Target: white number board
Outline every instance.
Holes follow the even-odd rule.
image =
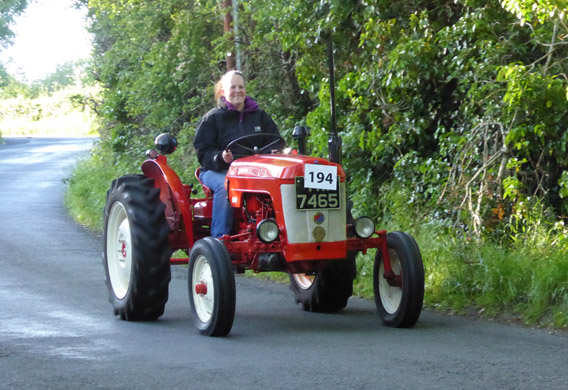
[[[337,190],[337,166],[331,166],[315,164],[305,164],[304,179],[304,187],[308,188],[330,190]]]

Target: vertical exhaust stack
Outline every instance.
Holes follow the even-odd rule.
[[[342,139],[337,135],[335,100],[335,86],[334,69],[333,44],[331,33],[328,38],[328,55],[329,77],[331,119],[330,132],[328,140],[328,146],[329,160],[336,163],[341,164],[342,144]]]

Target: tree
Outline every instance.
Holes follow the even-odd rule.
[[[12,43],[12,39],[14,35],[10,28],[13,22],[15,17],[23,12],[27,6],[27,0],[3,0],[0,6],[0,47],[4,48]]]
[[[14,36],[11,26],[15,17],[23,12],[27,6],[27,0],[3,0],[0,4],[0,51],[10,45]],[[5,86],[8,82],[8,76],[2,63],[0,63],[0,87]]]
[[[61,64],[57,65],[55,72],[51,73],[41,80],[34,82],[34,87],[40,88],[44,88],[48,92],[52,92],[56,90],[61,89],[67,86],[72,85],[75,81],[75,72],[82,64],[82,60],[77,62],[68,62]]]

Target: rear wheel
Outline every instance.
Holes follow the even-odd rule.
[[[224,244],[216,238],[206,237],[195,242],[190,253],[188,282],[189,298],[193,321],[201,334],[209,336],[225,336],[230,332],[234,318],[236,301],[235,280],[230,256]]]
[[[290,275],[290,286],[295,295],[296,302],[302,305],[303,310],[313,312],[337,312],[345,307],[349,298],[353,292],[353,282],[356,273],[355,262],[356,252],[348,253],[348,258],[344,260],[334,260],[323,270],[313,275],[301,274],[294,274]]]
[[[155,320],[163,314],[168,297],[168,285],[171,278],[169,260],[171,253],[168,243],[169,228],[164,215],[165,206],[160,200],[160,190],[153,187],[153,180],[141,175],[122,176],[113,181],[107,195],[107,201],[104,211],[104,224],[103,239],[104,247],[103,262],[110,301],[113,305],[114,313],[124,320]]]
[[[346,260],[332,260],[325,269],[312,275],[302,274],[294,274],[290,275],[290,287],[295,295],[296,302],[301,304],[303,310],[313,312],[325,312],[330,313],[342,310],[347,304],[348,299],[353,295],[353,281],[356,276],[356,261],[357,251],[348,251]],[[346,210],[346,218],[347,224],[352,224],[354,219],[351,213],[352,203],[348,200]]]
[[[422,259],[418,246],[412,236],[402,232],[391,232],[387,236],[388,253],[394,277],[389,281],[385,276],[383,257],[381,251],[377,250],[375,258],[373,276],[373,285],[377,310],[382,321],[385,325],[395,327],[413,327],[421,314],[424,292],[424,273]]]

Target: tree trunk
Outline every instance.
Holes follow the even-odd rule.
[[[223,7],[226,11],[224,18],[224,30],[225,34],[231,33],[233,29],[232,24],[233,20],[232,13],[232,0],[223,0]],[[236,59],[235,54],[233,49],[227,53],[226,57],[227,67],[227,71],[236,69]]]

